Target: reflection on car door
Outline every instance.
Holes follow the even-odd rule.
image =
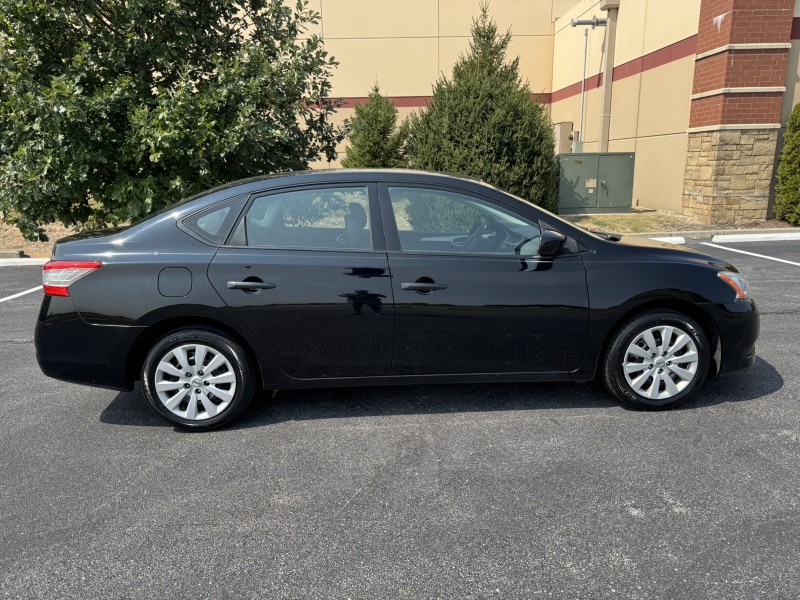
[[[478,197],[441,189],[383,184],[379,185],[395,302],[396,330],[392,369],[394,373],[433,374],[557,372],[576,370],[581,360],[588,324],[588,297],[583,263],[578,252],[566,253],[551,260],[533,259],[538,243],[539,224]]]
[[[262,348],[285,373],[296,378],[354,377],[384,375],[390,366],[393,329],[393,305],[387,258],[381,228],[372,226],[372,216],[377,214],[374,184],[333,187],[312,187],[274,192],[254,198],[226,247],[220,249],[209,267],[209,277],[215,288],[245,327],[254,333]]]

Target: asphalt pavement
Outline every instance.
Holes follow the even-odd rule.
[[[0,389],[3,405],[0,438],[0,598],[534,598],[795,599],[800,597],[800,402],[798,298],[800,275],[800,242],[726,244],[723,249],[688,243],[730,261],[748,278],[763,315],[757,362],[747,373],[709,381],[688,406],[664,413],[624,411],[595,384],[573,384],[426,386],[290,391],[261,395],[236,427],[208,433],[188,433],[170,426],[150,412],[139,393],[120,393],[57,382],[39,373],[32,340],[40,292],[1,301],[40,283],[39,267],[0,267]]]

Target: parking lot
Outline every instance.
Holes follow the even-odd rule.
[[[719,244],[723,249],[688,243],[734,263],[748,279],[763,316],[756,365],[746,373],[710,381],[685,408],[658,414],[622,410],[597,384],[519,384],[291,391],[262,395],[234,427],[207,433],[185,433],[154,416],[141,396],[62,383],[42,376],[34,359],[33,328],[41,296],[38,291],[3,301],[40,283],[40,267],[0,267],[0,385],[4,416],[0,424],[0,596],[15,598],[143,598],[166,597],[260,598],[800,598],[800,357],[800,242]]]

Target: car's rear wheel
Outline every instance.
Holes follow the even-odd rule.
[[[603,361],[601,377],[606,388],[626,407],[637,409],[661,410],[674,407],[686,401],[689,394],[701,385],[707,375],[710,357],[708,340],[701,327],[692,319],[680,313],[668,311],[652,311],[638,316],[624,324],[615,334]]]
[[[213,329],[193,328],[178,330],[167,335],[157,342],[150,351],[144,363],[142,377],[145,395],[152,408],[160,415],[172,422],[191,429],[209,429],[228,424],[242,413],[251,402],[256,388],[256,382],[252,363],[246,350],[239,344],[224,334]]]

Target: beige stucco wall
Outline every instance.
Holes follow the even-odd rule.
[[[479,14],[479,0],[314,0],[313,6],[322,16],[319,31],[323,34],[327,51],[337,59],[340,65],[333,79],[333,95],[343,97],[362,97],[367,95],[371,86],[377,81],[384,93],[390,96],[430,96],[432,85],[441,74],[449,75],[456,60],[468,47],[472,19]],[[510,56],[519,56],[521,76],[529,81],[534,92],[548,92],[552,90],[553,20],[564,8],[578,0],[492,0],[489,11],[501,31],[511,30]]]
[[[633,204],[646,207],[680,211],[691,95],[694,73],[694,56],[689,56],[616,81],[613,86],[609,151],[636,152]],[[700,0],[621,0],[618,21],[615,66],[620,66],[697,34]],[[600,8],[601,0],[582,0],[554,23],[553,92],[581,82],[583,66],[584,27],[570,27],[570,20],[607,16]],[[584,151],[593,152],[599,150],[599,133],[602,108],[602,88],[587,91],[585,100]],[[587,77],[601,73],[605,49],[605,27],[589,28],[589,49],[587,63]],[[551,111],[554,122],[572,121],[579,130],[580,94],[553,103]]]
[[[645,137],[686,132],[689,121],[695,62],[694,56],[690,56],[642,73],[639,95],[639,123],[637,133],[637,137]]]
[[[554,61],[552,65],[552,80],[553,90],[558,90],[580,81],[583,76],[585,36],[588,32],[587,76],[599,73],[602,68],[603,45],[605,30],[601,28],[570,27],[570,20],[588,18],[593,16],[591,6],[599,7],[599,0],[583,0],[554,23]],[[604,16],[597,8],[593,13],[600,18]]]
[[[701,0],[647,0],[646,12],[645,31],[643,54],[649,53],[676,42],[697,34],[699,21]],[[633,0],[635,4],[641,0]]]

